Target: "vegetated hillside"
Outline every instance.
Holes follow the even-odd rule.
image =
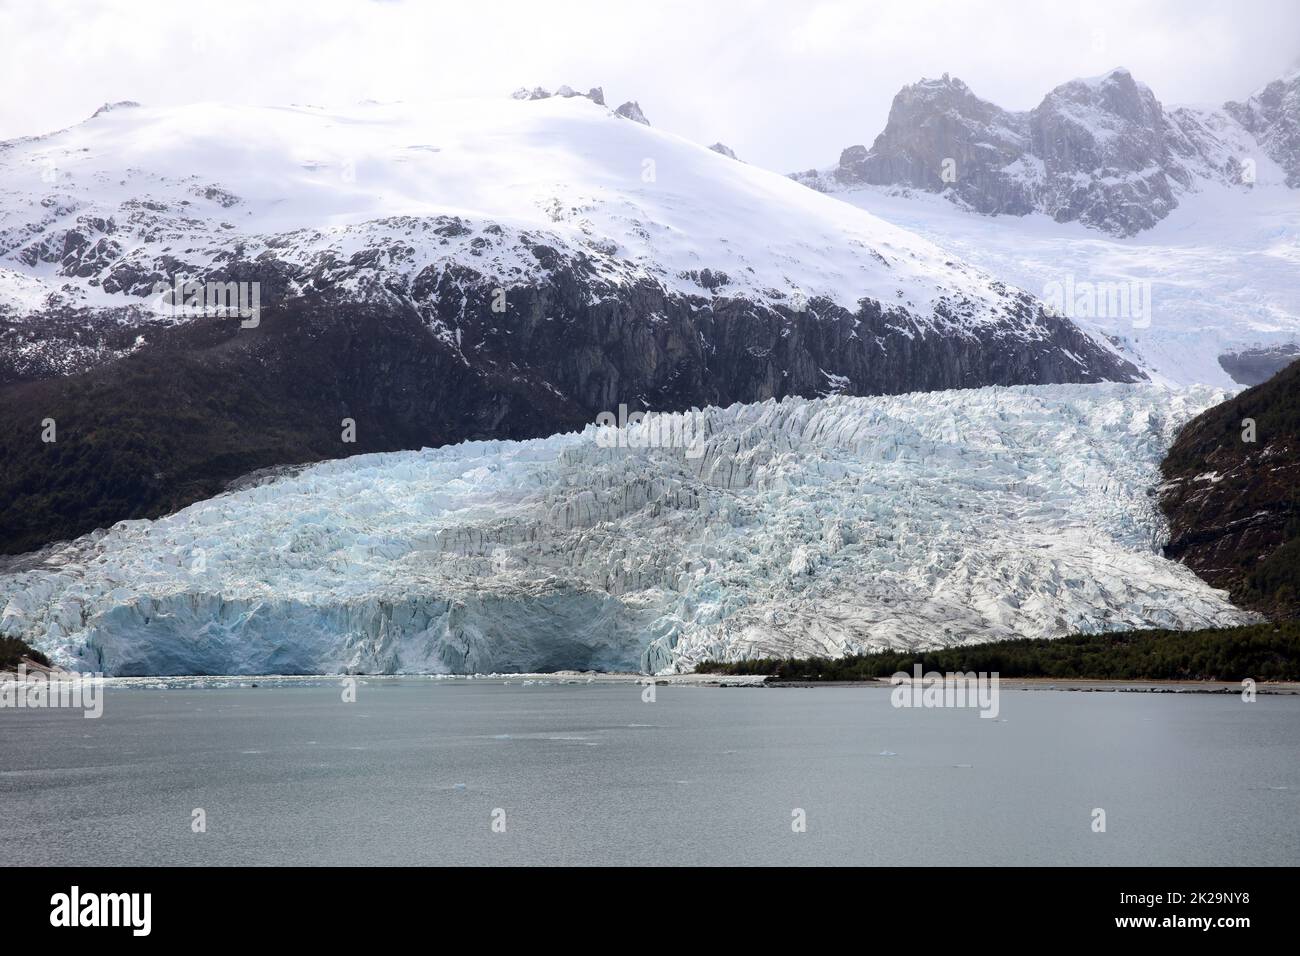
[[[1003,678],[1106,679],[1137,680],[1300,680],[1300,623],[1290,621],[1232,628],[1189,631],[1149,630],[1059,638],[1003,641],[920,652],[884,652],[838,658],[754,659],[726,663],[702,662],[695,672],[728,675],[769,675],[777,679],[805,681],[881,680],[901,671],[911,673],[917,663],[926,672],[996,672]]]
[[[1229,590],[1234,603],[1276,617],[1300,617],[1300,364],[1292,364],[1269,380],[1198,416],[1183,428],[1161,467],[1165,479],[1159,503],[1170,521],[1172,535],[1165,553],[1187,564],[1208,582]]]
[[[47,667],[50,666],[50,661],[45,655],[35,650],[19,639],[0,635],[0,671],[6,671],[17,667],[25,659],[29,659]]]

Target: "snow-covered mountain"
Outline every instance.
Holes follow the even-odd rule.
[[[1149,229],[1175,209],[1184,195],[1197,192],[1205,183],[1254,186],[1262,159],[1282,166],[1287,186],[1300,187],[1300,71],[1274,82],[1243,103],[1229,103],[1219,110],[1182,107],[1166,111],[1150,89],[1121,68],[1099,77],[1073,80],[1052,90],[1033,111],[1012,112],[981,99],[957,78],[925,79],[902,90],[894,100],[886,126],[869,150],[861,144],[844,149],[836,168],[796,175],[799,179],[826,191],[865,185],[903,186],[933,192],[980,213],[1021,216],[1038,211],[1060,222],[1079,222],[1119,237]]]
[[[487,672],[585,668],[662,670],[688,667],[700,658],[826,654],[1153,626],[1227,625],[1249,619],[1188,569],[1160,556],[1167,529],[1151,497],[1161,458],[1181,423],[1224,397],[1222,392],[1110,384],[993,388],[870,398],[789,399],[652,419],[620,433],[596,429],[525,442],[484,442],[328,462],[191,506],[158,521],[129,521],[53,549],[0,579],[0,633],[22,638],[70,667],[121,674],[316,672]]]
[[[648,288],[701,314],[738,299],[757,309],[802,312],[811,307],[822,320],[848,318],[864,340],[898,334],[979,337],[993,349],[1023,342],[1032,353],[1050,332],[1033,301],[899,228],[806,192],[782,178],[610,112],[597,89],[586,95],[446,102],[418,107],[371,104],[336,113],[310,107],[263,109],[209,105],[157,110],[122,103],[69,130],[0,145],[0,300],[15,320],[89,306],[141,328],[152,316],[142,308],[158,282],[260,280],[263,304],[316,291],[417,309],[435,334],[477,361],[465,342],[469,287],[506,290],[498,325],[516,320],[524,302],[512,293],[567,277],[575,281],[572,307],[616,302],[628,309],[631,291]],[[1055,351],[1049,381],[1132,377],[1105,349],[1080,340]],[[5,350],[38,349],[42,322],[11,323]],[[547,303],[548,319],[568,321],[557,303]]]

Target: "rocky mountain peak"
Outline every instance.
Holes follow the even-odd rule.
[[[1158,100],[1146,85],[1138,83],[1126,69],[1116,69],[1098,78],[1073,80],[1051,91],[1030,115],[1031,153],[1043,164],[1044,180],[1038,205],[1059,221],[1080,221],[1120,235],[1129,235],[1154,225],[1176,206],[1175,185],[1190,186],[1191,174],[1171,156],[1167,141],[1170,125]]]
[[[1005,122],[1006,118],[1014,115],[975,95],[964,82],[945,73],[940,79],[923,79],[902,89],[894,98],[886,128],[880,137],[901,136],[928,123],[946,121],[986,124],[995,121]]]
[[[1018,186],[996,173],[1026,154],[1028,143],[1028,127],[1024,114],[1011,113],[976,96],[965,83],[946,74],[939,80],[924,79],[903,89],[895,96],[884,131],[878,136],[870,150],[859,144],[842,151],[836,177],[841,183],[904,184],[936,192],[953,189],[957,199],[983,212],[1010,211],[1021,213],[1031,209]]]
[[[895,107],[901,100],[922,99],[955,101],[959,102],[974,96],[969,87],[961,80],[944,73],[939,79],[923,78],[913,84],[904,87],[895,97]]]
[[[627,101],[618,107],[614,112],[618,115],[644,125],[650,126],[649,122],[639,105],[636,101]]]
[[[1059,86],[1048,93],[1036,111],[1059,109],[1064,102],[1104,117],[1115,117],[1149,128],[1158,128],[1162,114],[1162,107],[1149,87],[1136,81],[1127,69],[1118,68],[1098,77],[1075,79]],[[1092,119],[1086,114],[1079,119]]]

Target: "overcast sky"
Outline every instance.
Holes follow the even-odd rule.
[[[828,0],[341,0],[0,0],[0,139],[43,132],[80,122],[105,101],[133,99],[152,106],[208,100],[276,104],[505,95],[520,85],[603,86],[611,106],[636,98],[653,124],[707,144],[721,139],[746,159],[782,172],[832,164],[847,144],[870,143],[885,121],[893,95],[906,83],[947,72],[966,81],[977,94],[1011,109],[1026,109],[1058,83],[1125,65],[1165,103],[1215,103],[1243,97],[1300,62],[1300,0],[1037,0]]]

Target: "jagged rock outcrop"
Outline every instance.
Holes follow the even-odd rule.
[[[870,150],[860,145],[847,148],[842,154],[835,174],[843,183],[904,184],[938,193],[951,187],[962,201],[981,212],[1022,214],[1033,210],[1032,164],[1016,166],[1029,154],[1030,132],[1027,114],[1013,114],[975,96],[964,83],[945,74],[940,80],[925,80],[905,88],[895,97],[887,125]]]
[[[532,101],[546,99],[555,96],[562,98],[584,97],[601,106],[605,105],[604,95],[602,87],[593,87],[586,93],[580,93],[566,85],[562,85],[553,93],[540,86],[531,90],[521,87],[512,94],[513,99]]]
[[[129,100],[105,103],[92,114],[92,118],[96,117],[109,112],[122,109],[137,108],[141,105],[138,102]]]
[[[1174,184],[1190,185],[1191,175],[1175,160],[1167,142],[1168,132],[1163,110],[1151,90],[1123,70],[1117,70],[1096,81],[1075,80],[1052,91],[1029,115],[1030,155],[1043,163],[1037,203],[1057,221],[1076,221],[1121,235],[1133,234],[1154,225],[1175,207]]]
[[[717,142],[708,147],[713,151],[732,159],[739,161],[739,158],[731,148],[720,142]]]
[[[639,105],[636,101],[628,101],[619,106],[614,112],[618,115],[643,125],[650,126],[649,122]]]

